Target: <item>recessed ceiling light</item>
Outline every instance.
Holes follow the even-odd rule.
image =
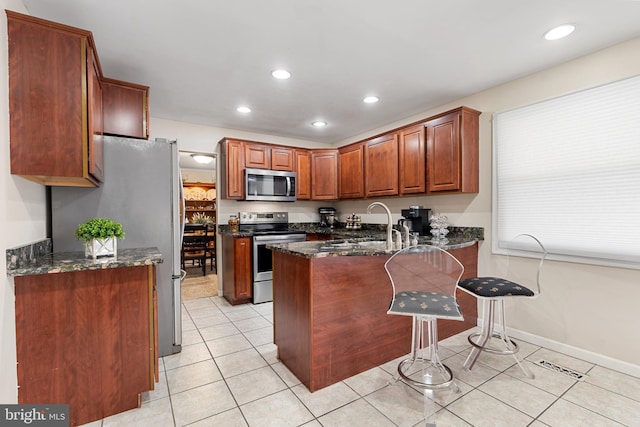
[[[289,79],[291,75],[287,70],[282,69],[279,69],[272,71],[272,76],[277,79]]]
[[[313,126],[319,128],[325,127],[327,124],[327,122],[323,121],[315,121],[311,123],[312,125]]]
[[[213,157],[208,155],[200,154],[191,154],[191,155],[196,162],[203,164],[207,164],[213,161]]]
[[[244,106],[238,106],[236,110],[241,113],[250,113],[251,111],[252,110],[248,107]]]
[[[565,37],[572,33],[575,29],[575,26],[571,24],[564,24],[566,25],[561,25],[554,28],[546,32],[544,36],[545,40],[557,40]]]
[[[379,101],[379,98],[375,96],[368,96],[363,99],[364,104],[365,103],[375,103]]]

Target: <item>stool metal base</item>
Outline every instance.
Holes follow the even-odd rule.
[[[412,351],[410,357],[401,361],[398,366],[399,379],[410,385],[431,390],[439,390],[447,388],[452,388],[455,393],[459,393],[459,388],[455,382],[453,374],[450,368],[440,362],[437,349],[438,342],[437,333],[437,324],[435,318],[413,316],[413,332]],[[428,335],[428,340],[425,340],[425,331]],[[424,355],[425,351],[429,355]]]
[[[489,353],[501,355],[511,355],[526,376],[531,379],[535,378],[534,374],[523,364],[521,363],[516,354],[519,350],[518,345],[507,335],[504,310],[504,300],[488,300],[483,300],[484,309],[482,330],[478,333],[473,333],[468,336],[468,341],[473,347],[463,366],[465,370],[470,371],[473,367],[482,351]],[[494,332],[495,305],[497,301],[501,304],[499,317],[500,333]],[[503,347],[500,348],[496,347],[491,344],[492,339],[498,339]]]

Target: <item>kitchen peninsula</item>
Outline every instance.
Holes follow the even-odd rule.
[[[386,242],[358,238],[323,241],[311,241],[268,246],[273,252],[273,289],[274,343],[278,346],[278,358],[312,392],[409,353],[411,346],[411,317],[386,315],[392,296],[392,287],[383,265],[395,251],[386,251]],[[477,270],[478,238],[452,237],[444,247],[459,259],[465,268],[463,278],[476,276]],[[476,299],[460,291],[458,297],[465,321],[438,321],[438,332],[441,339],[455,334],[475,326],[477,319]],[[419,244],[430,244],[432,239],[421,236]]]
[[[140,406],[140,393],[153,389],[158,374],[157,355],[157,320],[155,278],[155,265],[163,262],[163,257],[156,248],[124,249],[117,252],[117,257],[100,258],[96,260],[85,258],[83,252],[51,253],[50,240],[41,242],[42,253],[33,256],[37,249],[32,248],[7,250],[7,274],[14,279],[15,295],[18,392],[18,402],[34,404],[48,403],[69,404],[71,426],[87,423]]]

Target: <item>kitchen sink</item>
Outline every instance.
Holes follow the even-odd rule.
[[[359,242],[355,245],[362,247],[367,248],[378,248],[378,247],[383,249],[386,248],[386,241],[378,240],[380,241],[367,241]]]

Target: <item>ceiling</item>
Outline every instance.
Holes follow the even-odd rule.
[[[104,76],[150,86],[150,107],[152,117],[329,143],[335,143],[494,86],[567,61],[640,35],[640,0],[395,0],[188,0],[22,0],[31,15],[89,30],[93,32]],[[576,32],[564,39],[550,43],[541,37],[546,30],[563,23],[575,23]],[[271,70],[285,67],[293,76],[284,82],[271,77]],[[375,104],[363,104],[363,97],[376,94],[381,100]],[[310,126],[311,121],[325,119],[329,125],[320,129]],[[236,106],[247,105],[253,110],[248,114],[237,113]]]

